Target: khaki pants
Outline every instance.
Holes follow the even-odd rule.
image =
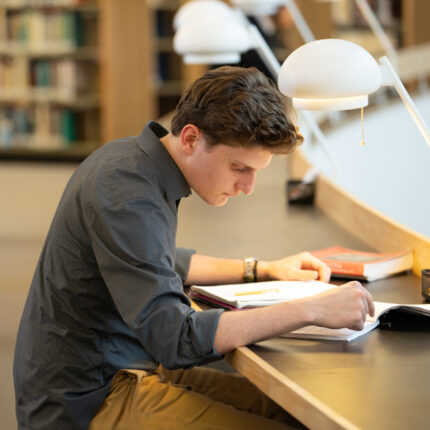
[[[139,370],[122,370],[115,375],[109,394],[90,425],[90,430],[159,430],[172,429],[176,430],[187,429],[203,430],[222,429],[246,430],[263,429],[283,430],[304,427],[261,392],[245,378],[239,375],[224,373],[213,369],[196,367],[188,370],[169,371],[161,368],[154,374]]]

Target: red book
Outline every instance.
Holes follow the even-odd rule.
[[[371,281],[389,276],[412,269],[413,257],[411,250],[387,253],[367,252],[349,249],[338,246],[333,247],[327,248],[311,252],[311,254],[325,262],[331,268],[333,277],[356,279]]]

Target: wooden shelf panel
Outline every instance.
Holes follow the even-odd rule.
[[[83,59],[96,61],[99,57],[97,47],[78,47],[68,44],[58,44],[46,45],[39,47],[26,46],[20,43],[10,42],[6,43],[1,41],[0,46],[0,55],[7,56],[14,56],[12,57],[20,56],[32,58],[45,57],[52,58],[66,56],[75,59]]]
[[[73,142],[62,148],[50,148],[49,145],[45,145],[46,142],[41,141],[39,144],[37,149],[31,148],[15,148],[13,147],[9,149],[0,148],[0,159],[21,160],[46,160],[53,161],[51,160],[60,161],[80,161],[86,157],[92,152],[99,147],[100,143],[96,141],[90,142]]]
[[[10,90],[2,89],[0,96],[0,104],[14,103],[44,103],[57,104],[78,109],[91,109],[99,106],[99,97],[97,94],[87,95],[69,95],[62,93],[55,89],[46,89],[22,90]]]

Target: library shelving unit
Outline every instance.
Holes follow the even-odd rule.
[[[430,26],[428,26],[428,19],[430,12],[430,2],[427,0],[367,0],[368,4],[372,8],[380,23],[396,49],[400,49],[425,43],[430,42]],[[376,57],[386,54],[375,36],[362,16],[355,2],[351,0],[333,3],[334,36],[353,41],[361,45],[367,49]]]
[[[182,0],[0,0],[0,159],[55,160],[80,160],[104,143],[120,137],[139,134],[146,121],[160,117],[173,109],[179,99],[185,85],[201,73],[202,67],[183,66],[181,58],[173,52],[173,17]]]
[[[195,65],[184,65],[181,57],[174,52],[173,47],[173,41],[174,33],[173,24],[174,16],[179,7],[187,1],[184,0],[149,0],[148,3],[150,16],[153,21],[152,30],[153,43],[154,49],[153,53],[155,77],[152,83],[154,91],[156,95],[156,108],[158,116],[163,116],[173,110],[177,103],[186,85],[199,76],[206,68],[205,66]]]
[[[81,159],[105,142],[124,136],[139,134],[146,121],[163,116],[175,106],[186,84],[193,80],[206,69],[202,66],[183,66],[181,58],[173,52],[173,17],[182,0],[0,0],[0,158],[69,160]],[[392,23],[385,22],[404,47],[430,41],[430,29],[425,18],[430,12],[430,2],[426,0],[374,0],[372,4],[387,4],[391,4],[391,13],[400,4],[400,18],[392,14]],[[337,37],[336,26],[331,15],[330,2],[296,0],[317,38]],[[343,9],[343,30],[348,27],[361,31],[355,12]],[[291,49],[302,42],[299,37],[293,35],[288,44]],[[351,0],[342,2],[352,4]]]
[[[64,156],[80,158],[92,151],[99,143],[100,118],[99,99],[97,34],[98,12],[95,2],[71,0],[34,0],[30,2],[21,0],[2,0],[0,4],[0,156],[16,158],[46,158]]]

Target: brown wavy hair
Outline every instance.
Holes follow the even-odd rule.
[[[197,126],[202,132],[209,146],[221,144],[250,147],[260,146],[269,149],[272,153],[285,154],[290,152],[304,140],[297,128],[289,118],[287,112],[287,100],[279,91],[273,82],[255,68],[247,68],[224,66],[205,73],[188,87],[177,105],[171,125],[172,135],[179,136],[184,126],[190,124]]]

